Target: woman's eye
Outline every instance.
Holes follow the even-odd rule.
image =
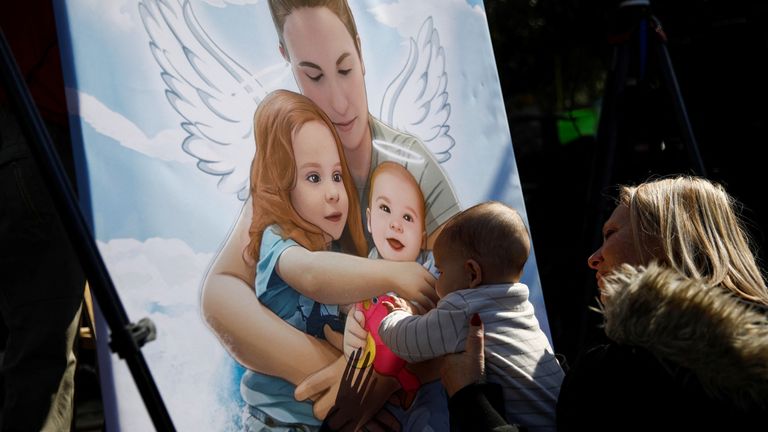
[[[390,213],[390,208],[385,204],[380,204],[379,209],[387,213]]]
[[[320,180],[320,176],[317,174],[311,174],[306,177],[307,181],[311,182],[312,183],[318,183]]]
[[[315,75],[317,76],[311,76],[313,75],[306,74],[309,79],[315,82],[319,81],[323,76],[322,72],[321,74]]]
[[[347,75],[351,72],[351,68],[347,69],[339,69],[338,72],[342,75],[346,76]]]

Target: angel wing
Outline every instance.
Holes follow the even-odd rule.
[[[151,52],[162,70],[161,76],[166,85],[166,96],[171,106],[185,119],[180,125],[188,134],[182,144],[183,151],[198,159],[197,166],[204,172],[220,177],[218,184],[220,190],[226,193],[236,193],[241,200],[247,199],[250,164],[255,150],[252,126],[253,113],[266,92],[260,81],[219,48],[203,29],[195,16],[188,0],[142,0],[139,6],[140,17],[149,36]]]
[[[455,141],[448,133],[450,128],[448,124],[451,108],[448,102],[446,65],[444,48],[440,44],[438,32],[434,27],[432,17],[428,17],[421,26],[416,40],[409,38],[409,55],[404,67],[387,88],[382,101],[380,118],[394,128],[410,133],[422,139],[440,163],[447,161],[451,157],[450,150],[455,146]]]

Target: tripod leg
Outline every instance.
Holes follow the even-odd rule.
[[[654,16],[653,22],[656,38],[657,54],[665,85],[670,93],[672,100],[676,117],[681,130],[681,136],[687,148],[689,160],[696,173],[701,176],[706,177],[706,170],[698,147],[677,80],[666,44],[666,37],[661,29],[661,26]]]

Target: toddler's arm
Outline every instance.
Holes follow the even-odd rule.
[[[378,330],[380,338],[390,349],[394,354],[410,363],[419,362],[448,354],[462,351],[466,340],[468,315],[466,305],[459,296],[448,296],[439,302],[436,308],[423,315],[414,315],[402,310],[395,310],[384,318]]]
[[[311,299],[326,304],[346,304],[356,302],[392,291],[407,299],[415,301],[428,308],[433,306],[438,301],[434,289],[434,277],[418,263],[368,259],[340,253],[322,251],[318,252],[311,252],[302,247],[290,247],[281,254],[276,269],[279,276],[290,286]]]

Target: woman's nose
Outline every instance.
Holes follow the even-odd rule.
[[[591,254],[588,258],[588,265],[591,269],[596,270],[597,270],[597,266],[603,261],[603,258],[601,253],[602,247],[601,247]]]

